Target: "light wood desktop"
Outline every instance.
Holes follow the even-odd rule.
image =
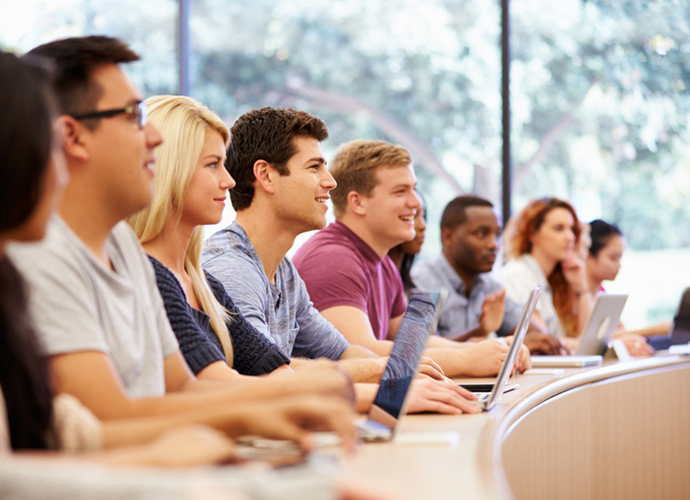
[[[340,464],[350,473],[381,484],[408,499],[653,499],[690,499],[690,357],[672,356],[606,364],[600,367],[564,370],[561,375],[520,375],[510,380],[520,386],[507,394],[491,412],[475,415],[409,415],[402,419],[399,433],[431,432],[441,435],[448,432],[460,435],[455,444],[406,444],[387,443],[362,445],[354,458],[340,457]]]

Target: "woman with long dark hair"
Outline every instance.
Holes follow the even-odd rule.
[[[626,246],[625,238],[620,228],[616,225],[596,218],[589,223],[591,241],[586,260],[587,275],[590,291],[594,296],[598,293],[606,293],[602,282],[615,280],[621,267],[621,262]],[[668,334],[670,327],[670,322],[662,322],[649,327],[633,331],[627,331],[621,322],[615,336],[623,338],[631,354],[638,355],[648,355],[654,352],[643,337],[663,335]]]
[[[47,221],[66,181],[65,165],[52,142],[53,102],[46,78],[46,70],[37,64],[22,63],[12,54],[0,53],[0,135],[0,210],[0,384],[5,400],[11,446],[16,449],[24,448],[47,449],[52,429],[53,400],[48,381],[47,364],[42,356],[25,308],[26,296],[19,274],[4,254],[6,246],[11,240],[24,241],[37,240],[43,238]]]

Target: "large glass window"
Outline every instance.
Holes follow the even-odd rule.
[[[194,95],[224,116],[228,123],[250,109],[265,106],[293,106],[316,114],[327,122],[332,137],[323,146],[328,159],[339,144],[358,138],[381,139],[405,145],[414,157],[421,191],[427,200],[430,225],[425,251],[430,255],[440,252],[437,224],[444,204],[461,191],[478,192],[499,202],[501,149],[500,50],[500,12],[497,2],[475,2],[467,0],[353,0],[297,2],[293,0],[261,0],[230,4],[222,0],[196,0],[192,19]]]
[[[530,199],[551,194],[573,200],[583,221],[599,218],[620,224],[629,244],[619,277],[606,290],[631,293],[624,315],[629,324],[640,325],[671,316],[684,286],[690,285],[690,204],[690,90],[690,3],[671,0],[648,2],[621,0],[562,0],[556,3],[543,0],[511,1],[513,58],[511,88],[512,101],[514,172],[513,180],[514,210],[519,210]]]
[[[0,48],[22,54],[40,44],[65,37],[101,34],[118,37],[125,41],[141,56],[142,60],[129,65],[127,71],[146,97],[163,93],[176,93],[178,84],[176,50],[177,0],[151,0],[144,2],[133,0],[119,0],[115,2],[104,0],[0,0]]]
[[[193,0],[190,22],[192,38],[192,95],[219,113],[229,123],[245,111],[266,105],[298,107],[323,117],[330,127],[331,137],[323,146],[328,158],[339,144],[357,138],[380,138],[402,144],[411,150],[428,212],[429,228],[422,259],[439,254],[438,220],[445,203],[460,192],[475,192],[500,204],[501,141],[500,54],[500,3],[463,0],[309,0],[256,0],[252,2]],[[511,9],[512,78],[513,212],[519,211],[530,198],[552,195],[572,199],[583,221],[598,217],[621,225],[629,244],[620,276],[607,290],[632,293],[623,316],[628,326],[640,326],[670,316],[684,286],[690,285],[690,210],[687,203],[690,190],[690,3],[677,0],[640,1],[636,0],[512,0]],[[144,59],[128,69],[146,96],[177,92],[178,68],[176,57],[178,4],[177,0],[123,1],[87,0],[0,0],[0,47],[22,53],[40,43],[62,37],[87,34],[109,34],[126,40]],[[224,223],[234,217],[230,210]]]

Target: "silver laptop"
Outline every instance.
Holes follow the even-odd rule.
[[[388,362],[381,378],[380,385],[366,421],[357,422],[360,438],[365,441],[387,441],[393,438],[399,418],[405,413],[405,404],[411,383],[415,375],[430,332],[435,330],[444,303],[448,293],[446,289],[435,292],[412,292],[408,306],[396,336]]]
[[[532,356],[532,364],[534,368],[554,368],[595,366],[600,364],[618,326],[620,317],[628,296],[627,294],[598,294],[593,309],[586,326],[581,336],[575,355],[569,356]]]
[[[492,391],[489,393],[478,394],[478,400],[473,403],[487,412],[497,403],[498,399],[504,392],[505,387],[513,369],[514,365],[528,329],[532,315],[536,306],[541,291],[541,287],[535,284],[533,289],[530,293],[515,331],[513,339],[508,352],[498,375]]]

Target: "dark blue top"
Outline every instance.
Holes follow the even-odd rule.
[[[192,307],[187,301],[182,286],[172,272],[155,258],[149,256],[155,270],[157,284],[164,303],[167,315],[173,330],[179,342],[181,350],[188,364],[195,375],[211,363],[218,361],[226,361],[222,346],[211,325],[209,315]],[[206,279],[216,299],[231,315],[228,323],[228,327],[232,342],[234,359],[233,368],[243,375],[259,375],[268,373],[285,364],[289,364],[289,358],[274,344],[266,337],[254,329],[240,313],[220,282],[206,272]]]

